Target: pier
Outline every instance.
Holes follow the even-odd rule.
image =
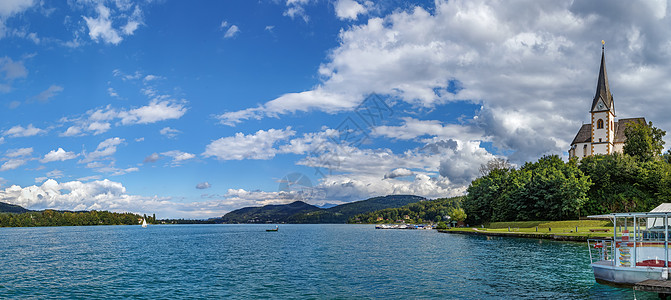
[[[650,279],[643,281],[639,282],[634,285],[634,290],[638,291],[653,292],[658,293],[660,299],[667,299],[667,296],[671,296],[671,280],[654,280]]]

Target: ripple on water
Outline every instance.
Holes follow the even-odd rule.
[[[588,265],[588,254],[584,244],[512,238],[491,238],[438,233],[433,231],[376,230],[372,226],[342,225],[282,225],[279,232],[267,233],[265,225],[168,225],[143,229],[138,226],[57,227],[43,228],[0,228],[0,298],[229,298],[248,299],[265,298],[282,299],[293,298],[316,299],[387,298],[451,299],[516,298],[633,298],[631,289],[617,289],[595,283]],[[654,294],[637,293],[637,299],[656,298]]]

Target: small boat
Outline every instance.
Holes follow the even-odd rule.
[[[648,279],[659,280],[668,280],[670,263],[669,242],[668,235],[670,231],[671,212],[637,212],[633,213],[617,213],[594,216],[588,218],[609,219],[613,222],[613,238],[588,239],[588,246],[590,257],[590,266],[592,267],[595,279],[599,283],[622,285],[632,285]]]
[[[142,226],[144,228],[148,227],[147,226],[147,223],[145,219],[143,219],[141,227]]]
[[[279,227],[277,225],[276,228],[272,229],[266,229],[267,232],[274,232],[278,231]]]

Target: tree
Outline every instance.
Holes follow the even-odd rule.
[[[512,167],[508,160],[507,159],[499,158],[495,158],[490,160],[485,164],[481,164],[479,171],[482,177],[483,176],[487,176],[491,171],[496,170],[511,169]]]
[[[666,133],[666,132],[653,126],[652,122],[649,122],[649,124],[633,122],[628,125],[625,131],[626,140],[623,150],[624,153],[634,157],[640,161],[649,161],[661,155],[665,142],[662,140]]]
[[[459,222],[461,221],[465,221],[467,216],[463,208],[452,208],[449,213],[450,218],[455,221]]]

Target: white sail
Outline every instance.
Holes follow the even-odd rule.
[[[142,223],[142,227],[145,228],[147,227],[147,223],[145,219],[143,219]]]

